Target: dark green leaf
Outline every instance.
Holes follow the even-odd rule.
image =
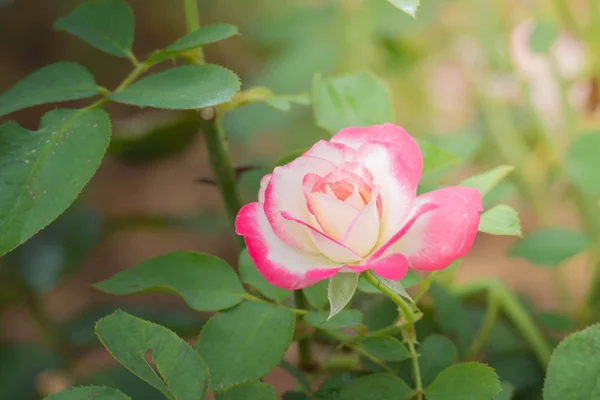
[[[567,316],[558,313],[548,312],[540,312],[535,315],[538,322],[542,327],[551,331],[558,332],[566,332],[573,331],[577,329],[577,325],[572,319]]]
[[[544,388],[544,400],[591,400],[600,398],[600,354],[600,325],[596,324],[588,328],[570,335],[560,343],[553,353],[548,368]]]
[[[116,56],[126,58],[132,58],[131,50],[134,38],[134,17],[133,12],[127,3],[119,0],[92,0],[84,3],[65,16],[56,21],[54,25],[55,29],[67,32],[103,51]]]
[[[222,390],[215,392],[215,400],[277,400],[276,395],[273,388],[261,382],[254,382],[247,382]]]
[[[451,338],[457,343],[460,353],[464,355],[468,350],[470,344],[472,327],[467,311],[459,299],[442,286],[434,282],[431,286],[430,291],[434,305],[434,318],[443,333]]]
[[[83,383],[85,385],[102,386],[106,386],[118,389],[132,397],[135,400],[139,399],[148,400],[164,400],[165,398],[161,392],[149,385],[144,381],[136,376],[123,366],[117,366],[111,367],[98,371],[87,377]]]
[[[36,379],[39,374],[47,370],[58,370],[65,367],[60,355],[42,346],[35,345],[16,344],[0,344],[0,391],[0,399],[15,400],[32,400],[37,398],[36,387]]]
[[[518,391],[535,387],[544,381],[544,373],[534,355],[529,352],[520,351],[501,355],[496,355],[489,360],[489,364],[497,373],[501,380],[510,382]]]
[[[502,180],[510,173],[515,169],[511,166],[499,166],[483,173],[478,175],[473,176],[462,181],[460,185],[463,186],[475,188],[479,190],[482,196],[484,196],[488,193]]]
[[[217,314],[210,319],[203,328],[198,340],[197,349],[208,364],[211,378],[211,386],[213,390],[219,390],[245,381],[261,378],[277,365],[287,350],[291,341],[295,323],[295,316],[288,310],[281,308],[276,308],[264,303],[246,302],[230,310]]]
[[[95,400],[131,400],[131,398],[118,390],[112,388],[97,386],[87,386],[83,387],[78,387],[46,397],[45,400],[88,400],[86,399]]]
[[[206,365],[198,353],[193,350],[188,344],[171,331],[163,327],[133,316],[122,311],[118,311],[113,314],[102,319],[96,324],[96,332],[103,344],[116,359],[136,375],[160,391],[168,398],[175,400],[200,400],[204,398],[208,389],[208,371]],[[155,369],[144,358],[147,353],[151,353],[151,359]]]
[[[328,320],[329,312],[310,312],[304,316],[304,321],[320,329],[340,329],[356,325],[362,323],[363,316],[361,312],[357,310],[343,310]]]
[[[352,381],[342,389],[339,395],[339,399],[350,400],[409,400],[412,396],[412,389],[401,379],[390,374],[373,374],[368,376],[356,379]]]
[[[46,66],[34,72],[0,95],[0,116],[22,109],[37,105],[70,100],[90,98],[100,92],[92,75],[81,65],[69,62],[61,62]]]
[[[554,42],[559,32],[559,28],[555,22],[547,20],[536,21],[534,28],[529,38],[529,44],[531,49],[534,53],[547,54],[550,50],[551,46]]]
[[[402,342],[395,338],[387,336],[380,337],[369,337],[361,341],[360,348],[366,352],[384,361],[401,361],[410,358],[410,354]]]
[[[535,264],[550,267],[555,267],[570,258],[584,251],[590,244],[589,239],[581,233],[565,229],[555,228],[550,228],[546,229],[541,229],[527,235],[521,240],[511,247],[510,252],[512,256],[523,258]]]
[[[393,121],[393,108],[389,89],[385,82],[368,73],[358,73],[358,74],[329,78],[316,76],[313,82],[312,94],[313,98],[313,107],[317,125],[325,129],[332,134],[346,127],[380,124]]]
[[[289,391],[285,393],[284,393],[282,397],[283,400],[309,400],[308,396],[304,393],[295,391]]]
[[[597,171],[600,171],[600,158],[597,151],[600,147],[600,132],[593,132],[576,136],[566,152],[564,163],[565,170],[571,181],[581,190],[589,194],[596,196],[600,196],[600,181],[597,175]]]
[[[58,109],[48,113],[42,118],[39,130],[34,132],[26,130],[12,121],[0,126],[0,255],[3,255],[28,239],[55,219],[71,205],[98,168],[109,142],[110,136],[110,124],[107,114],[100,110],[64,110]]]
[[[17,248],[5,257],[8,261],[18,266],[22,278],[35,293],[43,293],[53,289],[60,281],[62,277],[80,265],[93,247],[99,242],[102,234],[102,221],[97,213],[87,209],[73,209],[64,214],[44,230],[35,235],[32,239]]]
[[[216,311],[231,307],[242,301],[244,290],[232,268],[225,261],[210,255],[184,251],[180,251],[162,255],[144,262],[121,272],[104,281],[93,285],[98,289],[108,293],[121,295],[148,292],[172,293],[181,296],[189,306],[198,311]]]
[[[322,309],[327,303],[328,299],[328,284],[329,280],[322,280],[309,287],[302,289],[310,305],[318,309]]]
[[[429,386],[425,390],[427,400],[493,400],[501,392],[500,383],[493,369],[483,364],[471,362],[453,365],[443,370]]]
[[[358,282],[359,274],[353,273],[338,273],[330,279],[328,287],[328,296],[330,307],[329,318],[331,318],[341,311],[351,300],[356,290]]]
[[[314,398],[320,400],[339,400],[338,394],[344,387],[354,379],[370,375],[369,371],[351,371],[344,373],[328,376],[319,387],[318,389],[314,394]]]
[[[426,339],[422,342],[418,348],[419,358],[419,362],[422,380],[424,386],[428,386],[437,376],[440,372],[458,361],[458,352],[455,345],[447,338],[439,334],[433,334],[426,337]]]
[[[521,227],[518,213],[511,207],[504,205],[498,205],[482,213],[478,230],[485,233],[496,235],[507,235],[522,236]]]
[[[150,59],[151,62],[158,62],[175,56],[190,50],[223,40],[236,34],[238,31],[236,26],[228,24],[216,24],[214,25],[206,25],[178,39],[166,48],[164,50],[160,50],[153,54]]]
[[[170,109],[197,109],[212,106],[229,101],[240,86],[239,78],[232,72],[220,66],[209,64],[202,65],[192,65],[176,67],[150,75],[134,83],[122,91],[110,94],[109,98],[115,102],[143,107],[150,107]]]
[[[395,6],[413,17],[413,18],[416,17],[416,12],[420,4],[420,0],[388,0],[389,2]]]
[[[365,313],[365,324],[371,332],[372,331],[384,328],[392,324],[398,317],[398,306],[386,297],[382,297],[372,304]]]
[[[268,298],[281,302],[291,295],[292,291],[285,290],[274,286],[268,283],[258,270],[250,258],[246,249],[240,254],[238,267],[241,280],[257,289],[262,294]]]
[[[499,395],[494,399],[497,400],[511,400],[513,397],[515,390],[514,386],[510,383],[506,381],[502,381],[501,384],[501,391]]]

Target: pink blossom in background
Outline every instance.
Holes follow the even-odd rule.
[[[416,192],[423,168],[422,154],[414,139],[403,129],[392,124],[365,127],[354,127],[341,130],[328,141],[319,141],[300,157],[286,165],[274,169],[273,173],[263,177],[257,202],[245,205],[237,215],[236,232],[244,237],[250,257],[266,280],[273,285],[286,289],[304,288],[338,273],[358,273],[368,269],[387,279],[400,280],[410,268],[421,270],[436,270],[444,268],[467,253],[473,244],[479,223],[479,213],[482,209],[480,193],[475,189],[457,186],[440,189],[418,196]]]

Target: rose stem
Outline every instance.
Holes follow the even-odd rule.
[[[309,335],[308,337],[303,337],[298,340],[299,358],[299,368],[305,372],[309,372],[313,369],[314,365],[312,354],[312,339]],[[297,290],[293,292],[297,310],[298,309],[307,310],[309,305],[303,291],[301,290]],[[297,319],[301,319],[301,315],[297,315]]]

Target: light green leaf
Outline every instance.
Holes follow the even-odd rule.
[[[385,82],[368,73],[362,73],[329,78],[318,76],[314,77],[312,90],[313,102],[313,108],[317,124],[332,134],[346,127],[380,124],[393,121],[393,108],[389,89]]]
[[[388,0],[390,3],[403,11],[410,15],[414,18],[416,17],[416,11],[420,4],[420,0]]]
[[[89,399],[98,400],[131,400],[131,398],[118,390],[111,388],[99,386],[86,386],[74,388],[55,394],[45,398],[45,400],[85,400]]]
[[[164,49],[156,52],[150,57],[149,62],[154,63],[176,56],[180,54],[208,44],[214,43],[230,37],[238,33],[237,27],[229,24],[216,24],[214,25],[207,25],[202,27],[195,31],[191,32],[180,38]]]
[[[315,284],[306,288],[302,289],[310,305],[318,309],[322,309],[328,301],[328,286],[329,280],[321,280]]]
[[[55,219],[71,205],[98,168],[110,140],[110,124],[107,114],[100,110],[65,110],[59,109],[50,112],[42,117],[39,131],[28,131],[12,121],[0,126],[0,255],[3,255],[28,239]]]
[[[422,382],[424,386],[429,385],[436,377],[440,372],[458,361],[458,350],[452,341],[443,335],[437,334],[428,335],[418,348],[420,369],[421,369]]]
[[[191,65],[175,67],[143,78],[122,91],[109,94],[109,98],[115,102],[143,107],[149,107],[169,109],[197,109],[212,106],[229,101],[240,86],[239,78],[232,72],[220,66],[209,64],[202,65]]]
[[[570,335],[560,343],[553,353],[548,368],[543,391],[544,400],[594,400],[600,398],[600,325],[596,324],[588,328]]]
[[[69,62],[61,62],[46,66],[27,76],[5,92],[0,95],[0,116],[36,105],[72,100],[89,98],[100,93],[100,89],[96,84],[93,76],[88,72],[86,68],[78,64]]]
[[[441,148],[428,142],[419,139],[418,144],[421,150],[423,157],[423,179],[432,178],[451,167],[458,165],[461,159],[452,153],[448,152]]]
[[[434,319],[443,333],[453,339],[457,344],[461,354],[466,354],[471,341],[471,322],[466,309],[459,299],[445,288],[434,281],[430,288],[430,292],[434,306]]]
[[[331,277],[328,288],[328,296],[330,307],[329,319],[330,319],[342,310],[350,301],[356,290],[358,282],[359,274],[353,273],[339,273]]]
[[[268,283],[258,270],[250,258],[246,249],[240,254],[238,267],[241,280],[245,283],[250,285],[257,289],[262,294],[268,298],[281,302],[290,296],[292,292],[274,286]]]
[[[412,396],[412,389],[401,379],[390,374],[373,374],[365,377],[359,378],[352,381],[343,387],[337,398],[345,400],[409,400]]]
[[[485,233],[496,235],[507,235],[522,236],[520,221],[518,214],[513,208],[506,205],[498,205],[482,213],[478,230]]]
[[[565,171],[572,183],[576,185],[581,190],[594,196],[600,196],[600,180],[597,173],[600,169],[600,160],[597,149],[600,149],[600,132],[594,132],[576,136],[566,152],[564,163]]]
[[[261,382],[251,381],[252,382],[247,382],[216,392],[215,395],[216,400],[276,400],[277,398],[273,388]]]
[[[61,30],[69,33],[97,48],[112,55],[125,58],[132,58],[131,51],[134,38],[134,16],[131,7],[125,2],[118,0],[95,0],[86,2],[55,22],[54,26],[55,30]]]
[[[482,196],[484,196],[491,191],[494,187],[496,185],[510,173],[515,169],[511,166],[499,166],[483,173],[478,175],[473,176],[464,180],[460,184],[460,186],[463,186],[475,188],[479,190]]]
[[[547,20],[541,20],[535,22],[534,28],[529,38],[529,46],[534,53],[547,54],[550,50],[551,46],[556,39],[559,31],[557,24],[555,22]]]
[[[360,348],[364,351],[384,361],[394,361],[392,362],[402,361],[410,358],[410,354],[404,344],[397,339],[389,336],[383,336],[379,337],[368,337],[360,342]]]
[[[340,329],[356,325],[361,323],[363,319],[363,316],[361,312],[357,310],[343,310],[332,317],[328,319],[329,313],[327,312],[310,312],[304,316],[304,321],[311,325],[321,329]]]
[[[211,388],[217,391],[239,383],[263,377],[277,365],[289,347],[294,329],[295,321],[294,314],[283,308],[276,308],[268,304],[253,302],[245,302],[235,308],[215,315],[206,323],[200,334],[197,345],[197,349],[208,365],[211,378]]]
[[[467,362],[453,365],[443,370],[429,386],[425,390],[425,395],[428,400],[494,400],[501,390],[499,380],[493,369],[483,364],[472,362]]]
[[[590,244],[590,240],[584,235],[578,232],[565,229],[555,228],[550,228],[546,229],[541,229],[526,235],[524,239],[517,242],[509,251],[511,256],[524,258],[533,263],[538,265],[550,267],[555,267],[570,258],[584,251]]]
[[[113,356],[133,373],[160,391],[168,398],[175,400],[203,400],[208,390],[208,371],[206,365],[198,353],[174,333],[166,328],[141,319],[121,311],[116,312],[100,320],[96,325],[96,333],[103,344]],[[144,357],[150,352],[153,367]]]
[[[169,293],[181,296],[191,308],[200,311],[216,311],[228,308],[240,303],[245,292],[234,271],[225,261],[210,255],[185,251],[180,251],[162,255],[139,264],[114,275],[108,279],[94,285],[94,287],[105,292],[117,295],[153,292],[158,293]]]

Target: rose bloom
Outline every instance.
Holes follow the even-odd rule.
[[[365,127],[352,127],[341,130],[328,141],[319,141],[301,156],[262,178],[257,202],[247,204],[240,210],[235,223],[237,233],[244,237],[250,258],[267,281],[277,287],[293,290],[306,287],[339,273],[359,273],[368,269],[384,278],[399,281],[410,268],[421,270],[436,270],[444,268],[467,253],[474,241],[479,223],[479,213],[482,209],[480,192],[476,189],[456,186],[444,188],[417,196],[416,192],[423,168],[422,154],[416,142],[405,130],[392,124]]]

